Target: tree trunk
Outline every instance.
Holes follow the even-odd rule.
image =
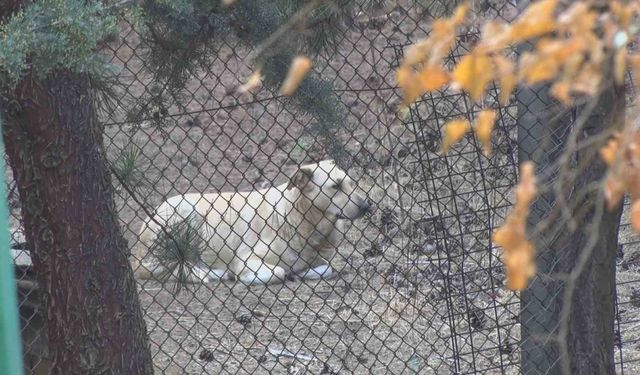
[[[575,269],[579,258],[594,235],[597,239],[593,252],[575,282],[577,286],[573,292],[566,344],[568,349],[571,374],[615,375],[614,347],[615,295],[615,269],[618,246],[618,231],[622,209],[622,205],[611,211],[605,209],[598,218],[596,208],[600,192],[596,190],[575,203],[577,208],[590,207],[585,214],[586,223],[601,222],[595,230],[589,225],[579,224],[579,228],[573,233],[566,235],[557,251],[563,252],[559,266],[567,273]],[[616,128],[620,130],[624,120],[625,108],[625,93],[623,87],[612,87],[600,95],[597,105],[587,122],[581,139],[587,139],[596,136],[609,129]],[[575,186],[577,192],[604,177],[608,168],[598,155],[598,149],[605,144],[601,142],[577,152],[577,164],[583,166],[588,163],[589,167],[577,176]],[[563,299],[562,304],[569,303]]]
[[[557,342],[547,339],[557,336],[563,305],[570,303],[566,344],[569,367],[572,374],[614,374],[615,262],[618,246],[618,230],[622,208],[606,211],[598,217],[596,207],[599,200],[599,188],[580,196],[592,184],[603,179],[607,168],[598,156],[598,149],[604,145],[604,139],[575,153],[574,168],[583,168],[567,186],[564,199],[573,210],[573,217],[577,217],[577,228],[573,230],[563,224],[561,230],[556,224],[538,240],[538,271],[544,275],[535,279],[527,290],[522,293],[522,373],[562,374],[563,354]],[[541,170],[548,172],[549,167],[566,148],[566,136],[572,127],[572,120],[565,117],[553,122],[547,120],[555,115],[546,88],[522,89],[518,94],[519,108],[519,161],[533,160]],[[614,86],[602,93],[579,138],[585,140],[613,128],[620,128],[623,123],[625,105],[624,88]],[[570,273],[575,270],[579,259],[593,235],[597,238],[596,245],[575,282],[576,286],[570,302],[564,300],[565,282],[549,276]],[[559,223],[557,197],[551,193],[539,197],[532,207],[530,221],[532,226],[556,214],[552,220]],[[594,221],[601,223],[595,229],[590,225]]]
[[[52,363],[51,374],[152,374],[153,370],[145,324],[141,311],[134,278],[128,259],[127,245],[117,222],[112,188],[103,147],[102,130],[98,122],[90,80],[87,76],[61,72],[46,80],[37,81],[31,77],[25,78],[12,93],[13,100],[0,103],[6,149],[20,196],[26,239],[31,249],[34,267],[44,291],[44,305],[46,309],[48,342]]]

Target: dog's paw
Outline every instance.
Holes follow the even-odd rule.
[[[257,271],[247,271],[240,277],[240,281],[244,283],[249,285],[262,284],[277,283],[284,282],[286,278],[286,273],[284,269],[278,266],[272,268],[265,265],[262,265],[258,267]]]
[[[228,278],[229,276],[226,270],[216,269],[210,269],[207,276],[209,281],[212,282],[224,280]]]
[[[334,275],[333,270],[331,266],[327,264],[323,264],[309,269],[304,272],[298,274],[299,277],[303,279],[310,280],[326,279],[330,278]]]
[[[191,270],[191,275],[194,282],[208,282],[212,281],[210,277],[210,275],[213,270],[210,270],[200,266],[194,266]]]

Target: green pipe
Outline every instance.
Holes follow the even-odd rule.
[[[9,216],[7,205],[6,194],[5,167],[3,161],[0,165],[0,375],[23,375],[22,340],[21,342],[17,309],[16,286],[14,267],[10,249]],[[4,144],[0,135],[0,155],[4,155]],[[2,125],[0,120],[0,130]]]

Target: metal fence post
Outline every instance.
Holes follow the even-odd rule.
[[[6,187],[4,169],[4,164],[0,164],[0,273],[0,374],[13,375],[23,375],[21,348],[22,346],[19,331],[17,308],[16,287],[13,265],[10,253],[10,239],[7,202],[6,199]],[[4,151],[4,145],[0,136],[0,150]],[[2,126],[0,119],[0,127]]]

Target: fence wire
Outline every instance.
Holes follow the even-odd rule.
[[[493,87],[484,105],[499,112],[491,157],[485,157],[472,135],[466,137],[445,156],[438,155],[441,127],[449,118],[472,118],[480,108],[465,95],[443,91],[424,96],[402,117],[395,109],[400,93],[394,82],[394,71],[405,47],[429,33],[429,21],[453,7],[445,1],[385,2],[375,10],[363,7],[343,36],[334,55],[314,60],[314,69],[331,82],[348,111],[343,126],[332,135],[345,154],[333,155],[316,134],[306,131],[315,119],[301,113],[274,92],[264,89],[252,95],[229,95],[253,69],[244,62],[251,51],[232,42],[222,45],[207,70],[194,73],[187,85],[188,102],[159,111],[153,118],[131,120],[128,111],[156,88],[145,66],[143,42],[131,21],[122,19],[119,39],[110,45],[111,63],[122,69],[121,78],[125,85],[115,111],[103,114],[105,143],[113,168],[118,214],[133,253],[146,245],[161,246],[140,236],[140,229],[146,221],[154,237],[168,236],[166,247],[183,257],[180,249],[191,246],[204,254],[192,254],[191,266],[217,262],[212,243],[230,247],[257,246],[256,229],[246,219],[247,211],[257,210],[249,198],[234,210],[219,212],[210,196],[198,196],[174,202],[176,214],[183,220],[195,206],[203,206],[195,230],[177,228],[171,220],[149,221],[162,201],[181,194],[250,191],[289,183],[300,167],[335,158],[328,181],[311,178],[318,195],[330,200],[326,189],[344,169],[373,208],[362,218],[339,220],[340,240],[326,258],[334,275],[314,281],[287,274],[285,282],[266,285],[245,285],[240,271],[234,280],[196,282],[176,293],[173,281],[141,280],[139,286],[157,374],[243,374],[247,373],[376,374],[501,374],[544,373],[521,368],[520,296],[503,287],[504,273],[498,250],[491,242],[491,232],[502,223],[513,202],[512,189],[517,180],[518,150],[517,122],[530,103],[498,104],[498,88]],[[616,368],[618,375],[640,373],[640,250],[637,237],[631,235],[626,209],[620,231],[620,246],[616,280]],[[14,186],[9,186],[10,203],[27,373],[44,374],[48,365],[44,320],[20,222],[20,207]],[[507,1],[482,1],[473,9],[482,17],[512,19],[518,10]],[[448,63],[456,63],[478,37],[477,29],[462,33]],[[166,266],[150,248],[149,259],[140,259],[138,267]],[[294,207],[293,195],[282,194],[268,207]],[[234,229],[208,224],[207,219],[220,216],[235,221]],[[341,207],[365,205],[353,195]],[[563,134],[543,134],[561,146]]]

